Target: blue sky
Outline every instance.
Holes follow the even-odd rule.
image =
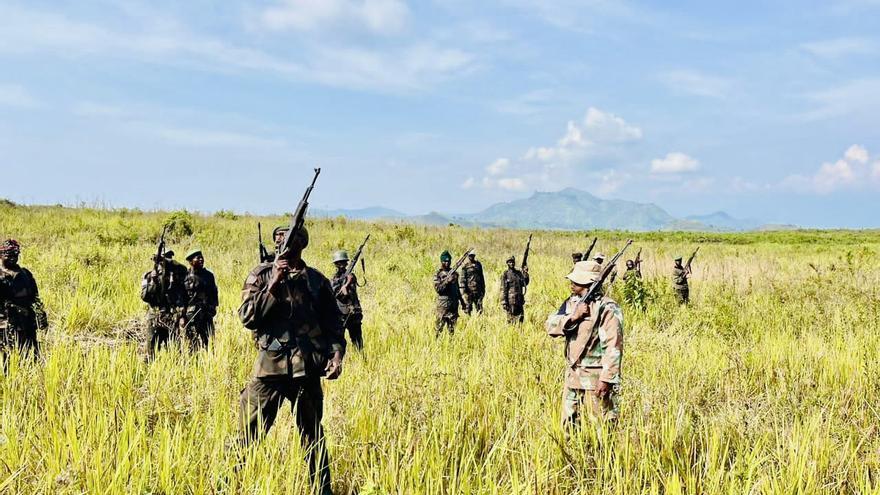
[[[315,165],[325,168],[312,202],[320,207],[351,208],[381,205],[412,213],[477,211],[494,203],[567,187],[582,188],[602,197],[655,202],[677,216],[724,210],[736,216],[805,226],[880,227],[880,5],[880,0],[690,2],[573,1],[356,0],[92,1],[0,0],[0,196],[27,203],[97,203],[113,206],[273,212],[290,211]]]

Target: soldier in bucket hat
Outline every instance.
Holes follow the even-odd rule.
[[[550,337],[564,337],[567,370],[563,389],[562,420],[565,427],[576,426],[582,416],[601,421],[615,421],[618,416],[618,401],[623,345],[623,316],[620,308],[615,301],[603,295],[600,287],[592,299],[579,304],[579,300],[601,277],[601,267],[594,261],[580,261],[566,277],[570,282],[571,296],[564,301],[557,312],[549,316],[545,325]]]

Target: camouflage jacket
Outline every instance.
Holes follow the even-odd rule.
[[[502,303],[506,306],[516,306],[525,304],[524,292],[525,288],[529,283],[529,275],[515,268],[508,268],[501,277],[501,293]]]
[[[158,277],[151,276],[152,270],[145,273],[142,278],[141,289],[141,299],[155,309],[169,310],[175,308],[181,308],[186,306],[187,297],[185,285],[185,280],[187,276],[187,269],[179,263],[170,260],[163,262],[160,266],[160,272]]]
[[[18,331],[31,331],[37,328],[36,315],[33,306],[39,302],[39,295],[36,282],[31,272],[25,268],[21,268],[17,271],[13,272],[0,268],[0,331],[12,328]]]
[[[460,290],[465,293],[481,295],[485,294],[485,283],[482,265],[479,261],[475,260],[471,263],[469,259],[463,265],[461,269]]]
[[[191,268],[187,273],[184,283],[186,294],[187,306],[186,310],[188,315],[192,315],[197,311],[206,317],[213,317],[216,313],[216,309],[218,305],[218,290],[213,273],[208,270],[203,268],[198,270]]]
[[[242,302],[237,313],[244,326],[252,331],[259,350],[253,372],[255,377],[287,376],[291,377],[322,376],[327,361],[333,352],[344,353],[346,346],[339,310],[329,280],[318,271],[302,263],[300,267],[291,271],[286,281],[279,291],[280,300],[269,292],[269,285],[273,270],[273,264],[263,263],[254,268],[247,277],[242,290]]]
[[[593,390],[597,379],[612,384],[619,383],[621,374],[621,362],[623,347],[623,317],[619,306],[607,296],[591,303],[591,316],[579,322],[570,322],[570,316],[573,312],[578,299],[575,295],[563,302],[556,314],[551,314],[545,325],[548,333],[551,337],[562,337],[566,338],[565,355],[567,364],[566,387],[574,389]]]
[[[461,295],[458,283],[458,276],[457,272],[453,272],[448,282],[444,282],[451,270],[445,270],[441,268],[436,273],[433,280],[434,287],[437,294],[437,307],[452,311],[457,311]]]
[[[347,290],[347,294],[339,293],[346,281],[346,269],[338,269],[335,275],[331,281],[331,286],[335,295],[338,307],[341,313],[346,316],[351,313],[356,314],[362,313],[362,308],[359,300],[358,291],[358,284],[356,276],[352,272],[352,280]]]
[[[672,274],[674,288],[677,290],[681,290],[688,289],[689,286],[688,281],[688,275],[687,271],[683,268],[675,267],[673,270],[673,276]]]

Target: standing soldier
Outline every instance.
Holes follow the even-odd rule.
[[[204,257],[201,250],[195,249],[188,253],[185,259],[191,265],[184,282],[187,295],[187,304],[184,311],[183,336],[192,350],[206,347],[209,339],[214,333],[213,319],[216,314],[218,303],[218,290],[213,273],[204,268]]]
[[[472,309],[476,309],[478,313],[482,314],[483,310],[482,302],[485,295],[485,283],[482,264],[475,259],[475,251],[471,251],[468,256],[468,260],[462,267],[462,275],[460,281],[460,290],[464,296],[464,311],[470,316]]]
[[[16,240],[8,239],[0,247],[0,357],[5,371],[6,363],[6,354],[15,348],[24,353],[30,353],[35,360],[39,353],[37,335],[37,329],[45,329],[48,323],[40,301],[36,281],[29,270],[19,265],[20,245]]]
[[[689,281],[690,271],[682,265],[682,257],[680,255],[674,259],[673,280],[673,285],[679,304],[687,304],[689,301]]]
[[[583,260],[583,253],[577,252],[571,254],[572,262],[573,265]]]
[[[308,231],[303,227],[294,233],[288,248],[283,251],[279,241],[274,263],[261,263],[251,271],[244,284],[239,316],[245,327],[251,330],[259,350],[251,379],[240,395],[240,411],[244,432],[241,441],[244,446],[266,434],[274,423],[279,409],[285,399],[291,402],[312,479],[320,488],[322,494],[332,494],[328,455],[324,443],[324,431],[322,426],[323,406],[322,375],[332,381],[340,376],[346,345],[337,302],[329,280],[317,270],[306,265],[302,258],[302,251],[309,245]],[[283,240],[286,229],[275,230],[273,237]]]
[[[362,309],[357,291],[358,285],[357,279],[354,273],[347,275],[348,264],[350,260],[347,251],[341,250],[333,254],[333,262],[337,270],[331,282],[332,287],[342,319],[343,327],[348,330],[350,339],[358,351],[363,349],[362,325],[363,316]]]
[[[154,268],[143,275],[141,286],[141,299],[149,305],[147,316],[147,346],[148,360],[152,360],[159,349],[167,345],[169,339],[178,337],[177,330],[181,327],[186,303],[186,289],[184,283],[187,276],[187,268],[170,258],[173,252],[169,252],[153,255]]]
[[[577,426],[584,408],[592,418],[614,422],[618,415],[618,400],[623,344],[623,317],[619,306],[611,299],[603,296],[599,286],[589,300],[580,303],[581,298],[588,294],[593,284],[601,283],[602,270],[595,262],[585,261],[576,264],[571,273],[565,277],[569,280],[572,295],[561,306],[557,313],[550,315],[546,323],[546,330],[551,337],[564,337],[567,369],[564,388],[562,414],[563,425],[567,427]]]
[[[515,257],[512,256],[507,259],[507,265],[508,269],[503,273],[501,280],[501,290],[502,304],[504,309],[507,314],[509,323],[524,322],[524,316],[525,290],[529,283],[529,273],[527,265],[521,272],[515,266]]]
[[[458,282],[458,273],[451,269],[452,257],[448,250],[444,250],[440,255],[441,267],[436,273],[433,280],[435,290],[437,294],[435,330],[437,338],[440,336],[444,326],[448,328],[450,335],[454,334],[455,327],[459,314],[459,302],[461,299]]]
[[[626,282],[632,278],[642,279],[642,275],[640,271],[636,266],[634,260],[626,260],[626,270],[622,278]]]

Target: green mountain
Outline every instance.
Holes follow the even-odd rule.
[[[587,192],[572,188],[568,188],[557,192],[537,192],[528,198],[505,203],[496,204],[476,214],[459,216],[477,223],[513,228],[534,228],[572,230],[613,229],[641,231],[658,230],[676,222],[675,218],[657,205],[620,200],[603,200]]]

